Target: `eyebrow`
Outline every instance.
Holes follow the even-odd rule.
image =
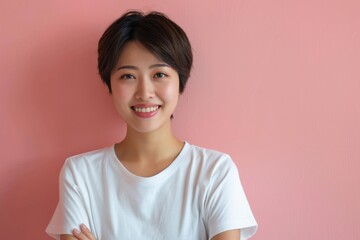
[[[116,69],[117,70],[125,69],[129,69],[138,70],[138,67],[131,65],[123,65],[125,66],[121,66]],[[154,64],[150,66],[149,65],[149,69],[155,68],[158,67],[169,67],[171,66],[165,63],[160,63],[158,64]]]

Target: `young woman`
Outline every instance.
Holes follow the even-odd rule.
[[[117,111],[127,124],[127,131],[124,139],[110,147],[71,157],[66,160],[60,175],[60,197],[58,205],[51,221],[47,228],[47,233],[58,239],[101,239],[106,240],[129,239],[154,240],[169,239],[200,240],[204,239],[223,240],[248,239],[255,233],[257,225],[249,206],[240,182],[237,169],[230,157],[226,154],[192,145],[176,138],[171,127],[171,119],[180,95],[184,90],[192,65],[192,55],[191,46],[185,33],[180,27],[161,13],[153,12],[146,14],[132,11],[125,14],[113,23],[105,32],[99,42],[98,66],[101,78],[106,84],[112,96]]]

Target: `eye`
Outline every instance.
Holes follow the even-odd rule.
[[[120,76],[120,79],[135,79],[135,77],[133,75],[129,74],[124,74]]]
[[[169,76],[167,74],[160,72],[159,72],[155,74],[154,77],[155,78],[163,78]]]

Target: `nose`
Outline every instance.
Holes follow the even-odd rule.
[[[139,79],[137,86],[135,98],[139,100],[146,101],[150,99],[154,98],[155,95],[153,83],[150,78],[145,77],[143,77]]]

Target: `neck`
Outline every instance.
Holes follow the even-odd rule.
[[[127,133],[123,141],[117,144],[117,153],[121,159],[125,161],[129,160],[139,162],[147,163],[156,162],[160,162],[172,156],[180,151],[183,146],[183,142],[177,139],[174,135],[169,124],[165,129],[160,129],[154,132],[148,133],[141,133],[134,130],[128,127],[127,129]]]

